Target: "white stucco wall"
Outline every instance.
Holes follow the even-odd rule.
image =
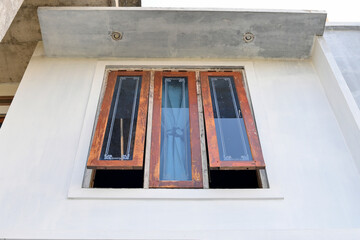
[[[350,86],[346,80],[346,76],[344,76],[342,71],[333,55],[330,47],[328,46],[326,38],[319,36],[314,45],[313,58],[313,63],[328,98],[330,104],[337,119],[347,144],[359,171],[360,171],[360,150],[359,146],[360,140],[360,110],[357,105]]]
[[[13,20],[23,1],[24,0],[4,0],[0,1],[0,43],[1,41],[5,35]]]
[[[327,30],[325,31],[324,36],[325,41],[334,57],[345,80],[359,108],[360,108],[360,71],[358,66],[360,59],[360,51],[359,47],[360,41],[360,23],[357,23],[358,27],[354,29],[344,27],[337,30],[337,27],[332,27],[335,29]]]
[[[91,95],[97,63],[97,59],[72,59],[43,57],[41,44],[36,51],[21,82],[0,133],[0,238],[31,238],[118,239],[358,239],[360,235],[360,176],[312,61],[250,61],[254,71],[248,81],[265,161],[267,165],[271,188],[276,187],[284,198],[274,199],[225,199],[221,200],[171,199],[69,199],[68,195],[88,104]],[[191,65],[206,64],[219,64],[219,60],[202,62],[187,60],[163,61],[169,64]],[[116,59],[117,64],[130,61]],[[240,62],[228,61],[230,66]],[[156,65],[158,60],[148,62]],[[260,193],[267,190],[257,189]]]

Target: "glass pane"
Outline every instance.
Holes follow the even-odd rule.
[[[183,181],[192,180],[191,171],[190,131],[189,118],[188,91],[187,78],[181,77],[164,77],[162,85],[162,97],[161,120],[161,131],[160,176],[160,180],[170,180]]]
[[[247,134],[242,116],[239,102],[234,83],[233,77],[209,77],[211,96],[215,121],[216,132],[217,136],[220,159],[222,161],[248,161],[252,160]]]
[[[136,127],[137,117],[141,84],[141,76],[118,76],[114,91],[104,139],[102,149],[101,160],[132,160]]]

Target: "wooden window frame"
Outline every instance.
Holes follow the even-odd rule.
[[[14,97],[12,96],[0,96],[0,106],[10,106]]]
[[[0,106],[8,106],[8,108],[11,104],[14,97],[15,96],[0,96]],[[0,123],[1,127],[5,119],[6,114],[0,114]]]
[[[247,97],[243,82],[243,76],[241,72],[200,72],[203,105],[206,129],[206,134],[208,151],[209,167],[211,170],[220,169],[243,170],[252,170],[265,168],[265,165],[255,123]],[[235,88],[238,96],[240,107],[242,112],[251,152],[253,160],[251,161],[222,161],[220,160],[218,144],[211,96],[209,82],[209,77],[213,76],[224,77],[234,77]]]
[[[154,77],[154,93],[153,110],[152,129],[151,144],[150,163],[149,186],[151,188],[203,188],[202,165],[201,157],[200,138],[199,118],[198,111],[198,104],[196,88],[196,72],[164,72],[156,71]],[[191,151],[192,181],[178,181],[160,180],[160,156],[161,134],[161,115],[162,93],[162,81],[163,77],[187,77],[188,81],[189,114],[190,126],[190,141]]]
[[[144,162],[144,148],[145,140],[148,103],[148,99],[150,80],[150,71],[110,71],[108,74],[107,82],[96,127],[92,142],[87,164],[87,168],[92,169],[142,169]],[[134,144],[133,156],[132,160],[100,160],[100,157],[106,130],[112,100],[116,82],[118,76],[142,76],[138,111]]]

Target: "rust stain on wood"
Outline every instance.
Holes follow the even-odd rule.
[[[251,170],[265,167],[259,139],[257,133],[254,120],[250,110],[250,108],[242,80],[242,74],[239,72],[201,72],[201,81],[203,101],[204,111],[206,130],[210,169],[226,169]],[[236,91],[240,102],[240,107],[242,112],[249,141],[251,152],[253,159],[252,161],[222,161],[220,160],[218,144],[211,97],[209,82],[209,76],[228,77],[233,77],[234,79]]]
[[[149,187],[159,187],[159,177],[160,165],[159,167],[160,159],[160,155],[161,133],[161,105],[162,83],[162,76],[161,72],[155,72],[154,81],[154,85],[153,108],[152,132],[151,142],[153,143],[151,144],[150,166]]]
[[[202,72],[200,73],[203,102],[203,108],[205,120],[206,134],[208,149],[208,153],[210,169],[215,169],[220,167],[220,162],[218,146],[214,116],[211,98],[210,88],[208,79],[209,75],[213,74],[215,72]]]
[[[109,73],[105,93],[103,99],[97,124],[88,160],[87,167],[95,169],[143,169],[143,161],[145,138],[146,124],[148,100],[148,96],[150,76],[150,72],[120,71],[114,71]],[[116,82],[118,76],[141,76],[142,78],[138,111],[137,114],[137,119],[134,144],[133,156],[133,160],[100,160],[101,151],[103,143],[111,105],[111,103]]]
[[[265,168],[265,165],[262,152],[261,147],[256,128],[254,119],[252,115],[249,103],[247,98],[246,93],[243,82],[242,74],[238,72],[234,72],[234,78],[236,90],[239,98],[240,103],[240,107],[242,112],[246,130],[248,137],[253,160],[255,163],[256,168]]]
[[[150,164],[150,179],[149,188],[202,188],[202,167],[201,160],[200,137],[198,110],[196,88],[196,83],[195,72],[155,72],[154,102],[153,115],[154,113],[152,129],[152,144]],[[192,181],[160,181],[160,155],[161,133],[161,114],[162,92],[162,77],[187,77],[188,81],[189,101],[190,135],[191,154],[192,172]]]

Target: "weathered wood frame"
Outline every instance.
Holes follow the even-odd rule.
[[[246,94],[244,86],[242,73],[238,72],[200,72],[203,102],[205,120],[209,162],[210,169],[229,169],[240,170],[261,169],[265,168],[265,165],[255,123]],[[222,161],[220,160],[218,144],[215,125],[213,109],[210,90],[209,81],[210,76],[234,77],[235,86],[244,120],[247,134],[249,141],[250,148],[253,159],[252,161]]]
[[[198,108],[198,104],[196,88],[196,76],[195,72],[164,72],[156,71],[154,78],[154,101],[152,127],[150,165],[149,188],[202,188],[203,184],[201,154],[199,121]],[[160,155],[161,133],[161,114],[162,92],[162,81],[163,77],[187,77],[188,81],[189,110],[190,126],[191,163],[192,169],[192,181],[160,181]]]
[[[148,105],[148,98],[150,79],[150,72],[146,71],[111,71],[109,73],[105,91],[95,132],[93,138],[87,164],[87,168],[96,169],[141,169],[143,168],[146,125]],[[114,90],[116,82],[118,76],[142,76],[140,95],[137,117],[136,130],[134,143],[133,158],[132,160],[100,160],[100,156],[105,134]]]
[[[14,97],[15,96],[0,96],[0,106],[10,106]]]

